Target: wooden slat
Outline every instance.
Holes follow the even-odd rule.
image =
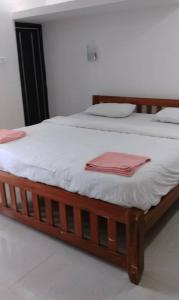
[[[151,109],[151,114],[156,114],[157,112],[157,107],[156,106],[152,106]]]
[[[147,113],[147,107],[144,103],[144,105],[142,105],[141,113],[143,113],[143,114]]]
[[[124,255],[119,254],[111,251],[107,248],[96,245],[88,240],[82,239],[73,234],[59,230],[59,228],[56,228],[40,222],[28,216],[23,215],[11,210],[11,209],[6,208],[2,208],[1,213],[5,215],[20,221],[27,225],[31,226],[36,229],[67,242],[72,245],[76,246],[82,249],[100,257],[123,268],[127,268],[127,257]]]
[[[108,222],[108,248],[109,246],[110,250],[115,251],[117,251],[117,225],[115,221],[111,219],[109,219]]]
[[[142,112],[142,108],[141,105],[137,105],[137,113],[141,113]]]
[[[34,217],[36,220],[40,220],[40,214],[39,203],[37,194],[33,193],[32,194],[32,203],[34,211]]]
[[[163,108],[161,106],[157,106],[157,112],[158,112]]]
[[[138,284],[142,276],[143,271],[144,267],[144,212],[134,208],[129,209],[129,221],[127,225],[127,254],[128,272],[131,282]]]
[[[14,186],[10,185],[9,187],[10,189],[11,203],[11,208],[15,210],[17,210],[16,199],[15,190]]]
[[[61,229],[66,232],[68,231],[67,220],[66,207],[67,206],[62,203],[60,203],[59,208],[60,224]]]
[[[26,196],[26,191],[22,189],[21,188],[21,192],[22,206],[22,212],[24,215],[28,215],[27,201]]]
[[[0,182],[0,190],[2,202],[2,206],[5,207],[7,207],[6,199],[5,190],[4,183]]]
[[[60,188],[55,187],[40,183],[38,183],[19,177],[9,174],[10,173],[0,171],[0,180],[3,179],[3,181],[13,185],[33,192],[47,198],[54,199],[57,201],[66,205],[73,206],[75,202],[75,207],[85,210],[98,215],[105,216],[107,211],[107,216],[119,222],[126,224],[127,220],[127,212],[126,208],[121,206],[109,203],[99,200],[79,195],[79,194],[66,191]]]
[[[112,204],[99,200],[79,195],[75,193],[68,192],[60,188],[50,186],[38,183],[0,171],[0,181],[5,182],[10,185],[17,186],[26,190],[32,191],[32,194],[40,195],[45,198],[54,199],[63,204],[61,208],[61,223],[62,227],[65,231],[43,223],[31,217],[18,213],[11,208],[1,206],[0,209],[1,213],[7,215],[44,232],[48,233],[90,252],[105,258],[121,266],[128,267],[129,275],[133,283],[138,283],[141,277],[143,269],[143,242],[144,228],[146,233],[154,224],[168,209],[170,205],[178,199],[179,191],[179,185],[171,192],[163,198],[163,203],[158,205],[150,211],[144,216],[142,211],[131,208],[129,209],[118,205]],[[126,245],[126,251],[125,255],[120,255],[107,247],[101,247],[99,244],[98,216],[106,216],[106,218],[119,222],[125,225],[127,234]],[[65,206],[74,206],[74,202],[77,209],[89,211],[90,217],[90,232],[91,240],[86,240],[78,237],[76,233],[68,233],[67,228],[66,211]],[[94,96],[94,103],[132,103],[141,107],[141,105],[148,106],[175,107],[179,107],[179,103],[178,99],[174,100],[170,99],[166,100],[162,99],[133,98],[129,97]],[[114,224],[109,225],[110,238],[115,235],[114,232]],[[111,242],[110,247],[114,247]],[[39,215],[39,209],[37,210]]]
[[[147,114],[151,114],[152,112],[152,106],[148,105],[147,106],[147,112],[146,110]]]
[[[51,199],[45,198],[45,205],[47,220],[47,224],[49,225],[53,225],[53,221],[52,210],[52,204]]]
[[[99,233],[98,222],[98,218],[95,214],[91,213],[90,214],[90,238],[93,243],[98,244],[99,244]]]
[[[78,237],[82,237],[83,234],[82,229],[82,225],[81,210],[79,209],[74,207],[74,219],[75,229],[75,233]]]

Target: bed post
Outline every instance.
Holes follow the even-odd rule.
[[[101,97],[97,95],[93,95],[92,98],[92,103],[93,105],[98,104],[100,103],[99,98]]]
[[[143,271],[144,267],[144,214],[141,210],[133,208],[134,209],[129,209],[128,215],[127,234],[127,264],[128,274],[130,279],[132,283],[137,284],[139,283],[142,276]]]

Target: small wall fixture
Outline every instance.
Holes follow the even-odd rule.
[[[94,46],[90,45],[87,45],[87,60],[90,62],[96,62],[98,58],[97,47],[93,45]]]
[[[6,57],[0,57],[0,65],[2,65],[6,64],[6,59],[7,61]]]

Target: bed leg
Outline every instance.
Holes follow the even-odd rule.
[[[144,265],[144,217],[143,212],[137,209],[132,209],[130,210],[129,211],[129,215],[127,229],[127,262],[128,274],[131,282],[137,285],[138,285],[141,279],[143,273]]]

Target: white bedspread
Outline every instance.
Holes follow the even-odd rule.
[[[27,127],[23,129],[27,132],[26,138],[9,143],[0,145],[0,169],[32,180],[60,187],[72,192],[76,192],[80,194],[129,207],[136,207],[147,211],[152,206],[158,204],[162,196],[179,183],[179,125],[163,124],[152,120],[152,116],[141,114],[134,114],[130,117],[118,120],[108,118],[87,116],[84,114],[78,114],[70,117],[58,117],[47,120],[38,125]],[[134,176],[130,178],[117,175],[105,174],[85,171],[84,168],[86,162],[107,151],[124,152],[133,154],[146,155],[150,157],[151,161],[140,168]]]

